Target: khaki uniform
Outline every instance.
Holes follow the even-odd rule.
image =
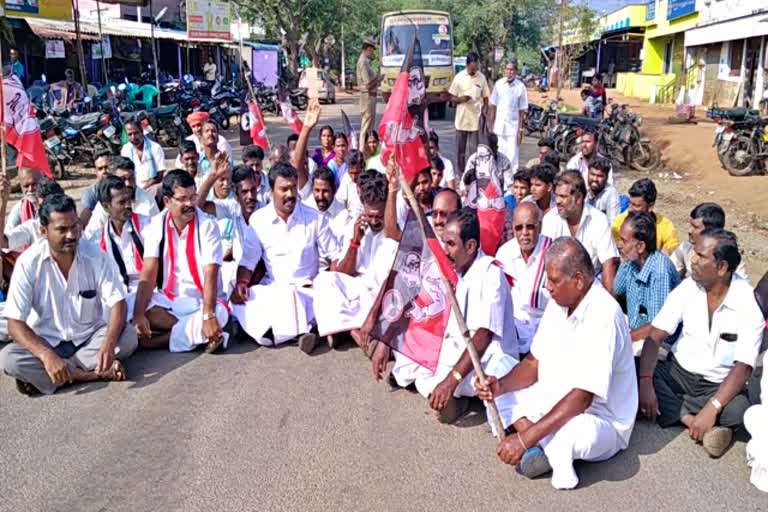
[[[360,95],[361,126],[359,148],[365,148],[365,139],[368,133],[374,128],[374,124],[376,112],[376,92],[370,93],[367,86],[372,82],[376,80],[377,76],[371,65],[370,61],[365,54],[361,54],[357,62],[356,73]]]

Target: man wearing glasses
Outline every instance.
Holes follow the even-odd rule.
[[[543,260],[551,239],[541,234],[542,216],[541,211],[535,203],[523,202],[515,208],[512,222],[514,237],[499,248],[495,258],[503,265],[504,272],[514,281],[511,290],[514,307],[514,318],[519,340],[520,354],[526,354],[530,349],[531,343],[550,297],[547,287],[547,280]]]
[[[140,346],[144,348],[169,348],[171,352],[189,351],[204,344],[207,352],[214,352],[227,339],[222,330],[229,316],[220,274],[223,257],[220,232],[216,221],[197,208],[198,198],[194,179],[184,170],[174,170],[163,176],[162,189],[166,213],[154,217],[144,233],[144,260],[136,298],[133,322],[138,334]]]

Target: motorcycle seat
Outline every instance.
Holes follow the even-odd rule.
[[[153,115],[154,114],[160,116],[169,116],[175,114],[177,109],[177,104],[171,104],[169,105],[164,105],[151,111]]]
[[[72,127],[77,129],[81,129],[89,124],[98,123],[102,115],[98,112],[93,112],[95,113],[91,113],[80,115],[72,115],[68,118],[66,122]]]
[[[596,119],[585,116],[573,114],[560,114],[560,122],[567,125],[581,127],[589,129],[597,129],[600,124],[600,119]]]

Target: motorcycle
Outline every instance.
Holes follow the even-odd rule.
[[[524,128],[526,135],[532,135],[536,133],[541,133],[542,135],[546,132],[550,130],[556,119],[559,101],[553,100],[546,109],[537,105],[531,104],[529,106]]]
[[[768,119],[759,119],[752,122],[752,128],[748,132],[735,132],[726,128],[722,138],[727,141],[727,146],[724,152],[722,161],[727,171],[734,176],[746,176],[756,171],[765,172],[765,162],[768,157]]]

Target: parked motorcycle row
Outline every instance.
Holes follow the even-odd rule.
[[[707,117],[716,121],[718,125],[715,131],[715,137],[713,145],[716,149],[719,160],[725,169],[733,176],[744,176],[755,173],[764,173],[768,170],[765,163],[768,158],[768,118],[762,117],[759,111],[742,108],[722,109],[715,106],[707,111]]]
[[[545,107],[530,104],[525,127],[525,134],[547,136],[554,140],[556,150],[565,162],[579,151],[579,136],[585,131],[595,133],[599,152],[610,157],[614,162],[622,166],[644,172],[651,172],[661,164],[661,155],[648,138],[642,137],[640,133],[642,118],[630,111],[628,105],[611,104],[610,114],[601,119],[559,112],[559,102],[555,100]]]

